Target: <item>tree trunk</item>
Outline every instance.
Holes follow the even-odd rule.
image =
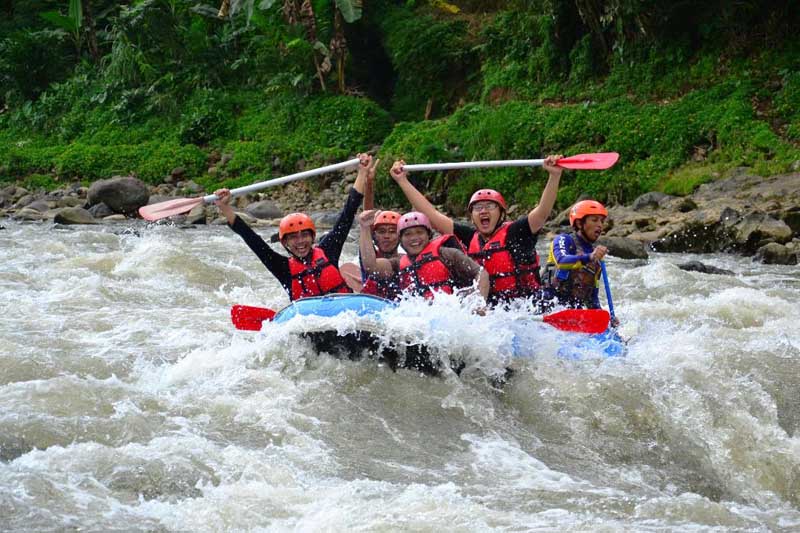
[[[87,48],[94,64],[99,63],[100,58],[96,32],[90,0],[85,0],[82,4],[83,10],[84,28],[85,26],[86,34]]]

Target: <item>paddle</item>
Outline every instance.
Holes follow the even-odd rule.
[[[260,331],[262,326],[262,322],[266,320],[271,320],[275,316],[276,312],[270,309],[265,308],[241,305],[234,305],[231,309],[231,319],[236,329],[254,331]]]
[[[616,322],[616,319],[611,295],[610,286],[608,279],[605,262],[601,260],[601,268],[602,276],[605,288],[605,291],[609,308],[610,316],[612,322]]]
[[[563,331],[584,333],[589,334],[602,333],[609,327],[609,313],[604,310],[595,309],[589,310],[574,310],[570,309],[539,317],[544,322]],[[240,330],[259,331],[262,326],[262,322],[266,320],[272,320],[276,313],[272,309],[240,305],[234,305],[231,309],[231,318],[235,327]]]
[[[528,166],[542,166],[545,159],[532,159],[530,160],[507,160],[462,162],[427,164],[416,164],[404,165],[403,169],[409,171],[421,171],[475,168],[513,167]],[[557,163],[558,166],[569,169],[588,170],[605,170],[614,165],[619,160],[619,154],[614,152],[602,153],[581,154],[560,159]]]
[[[207,203],[215,202],[218,198],[212,194],[202,197],[177,199],[144,206],[139,209],[139,214],[148,221],[153,221],[191,211],[195,207]],[[265,188],[279,185],[297,180],[359,165],[359,158],[293,174],[238,188],[231,190],[231,196],[237,196]]]
[[[562,331],[575,332],[589,334],[595,334],[604,332],[608,329],[609,321],[609,313],[601,309],[569,309],[540,317],[542,321]]]

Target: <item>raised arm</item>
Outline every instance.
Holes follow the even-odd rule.
[[[453,220],[440,212],[412,185],[408,179],[407,172],[402,169],[405,164],[404,160],[399,160],[394,163],[389,173],[399,186],[415,210],[423,213],[429,218],[434,229],[443,234],[451,234],[454,230]]]
[[[380,160],[374,160],[370,154],[359,153],[358,157],[360,161],[358,168],[357,177],[353,187],[357,191],[362,194],[364,194],[368,177],[371,173],[374,179],[375,169]]]
[[[564,170],[560,167],[556,166],[556,162],[564,156],[558,155],[550,155],[544,161],[543,168],[549,173],[549,179],[543,191],[539,202],[536,207],[529,212],[528,217],[528,222],[532,233],[537,234],[550,215],[556,199],[561,175]]]
[[[231,197],[230,190],[226,188],[215,190],[214,194],[219,198],[215,203],[220,212],[226,219],[229,226],[232,226],[236,218],[236,214],[230,204]]]
[[[362,266],[367,273],[375,275],[379,277],[388,278],[392,276],[394,272],[390,261],[384,258],[377,258],[371,234],[371,228],[377,213],[375,210],[369,210],[361,213],[359,217],[360,231],[359,243],[360,255]]]

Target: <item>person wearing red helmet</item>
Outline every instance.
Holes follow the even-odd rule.
[[[454,235],[442,235],[433,239],[433,229],[427,216],[419,212],[408,212],[399,219],[397,227],[401,244],[407,254],[391,258],[377,258],[368,230],[375,222],[376,212],[370,210],[362,213],[359,218],[361,229],[360,248],[363,264],[368,273],[376,278],[394,280],[401,291],[430,298],[437,292],[453,293],[458,289],[471,286],[479,279],[480,267],[466,255],[464,248]]]
[[[569,223],[574,232],[557,235],[550,246],[544,277],[547,295],[558,300],[560,304],[575,308],[600,309],[599,282],[601,274],[600,262],[607,253],[607,247],[594,245],[601,235],[608,212],[604,205],[594,200],[582,200],[571,206],[569,213]]]
[[[441,233],[454,233],[467,249],[470,257],[486,270],[489,280],[487,302],[492,305],[522,298],[541,299],[542,295],[539,273],[539,258],[535,248],[539,232],[552,211],[563,169],[556,164],[561,155],[550,155],[545,159],[543,167],[550,174],[538,205],[526,215],[512,222],[506,220],[507,205],[502,195],[493,189],[480,189],[473,194],[468,205],[472,226],[455,222],[449,217],[440,212],[411,184],[403,167],[405,162],[401,160],[394,163],[390,173],[414,208],[426,214],[430,219],[434,228]]]
[[[345,204],[332,230],[315,245],[316,229],[313,221],[307,214],[293,213],[282,218],[279,227],[279,239],[289,258],[273,250],[250,226],[237,216],[230,204],[231,197],[228,189],[219,189],[214,193],[219,199],[216,204],[232,230],[240,236],[266,267],[278,279],[292,301],[308,297],[340,292],[352,292],[345,282],[338,267],[341,252],[363,196],[365,179],[368,173],[374,170],[375,163],[369,154],[357,154],[360,160],[357,178],[349,193]]]
[[[375,254],[377,258],[391,259],[400,256],[398,250],[400,242],[397,227],[401,214],[387,209],[386,211],[376,211],[371,226],[367,229],[362,226],[361,231],[369,231],[373,241]],[[361,271],[361,277],[363,284],[362,293],[369,294],[389,299],[399,299],[400,290],[396,280],[369,274],[364,267],[363,260],[360,255]]]

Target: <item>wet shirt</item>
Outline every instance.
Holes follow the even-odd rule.
[[[287,292],[291,294],[291,275],[289,267],[289,258],[275,251],[245,222],[237,216],[230,228],[240,236],[266,267],[278,280]],[[357,212],[364,196],[355,189],[351,189],[344,206],[332,230],[321,239],[318,245],[325,253],[331,264],[338,267],[341,252]]]
[[[527,215],[512,222],[508,229],[506,245],[512,257],[517,264],[533,263],[535,259],[536,253],[535,249],[539,234],[531,231]],[[458,222],[454,222],[454,233],[459,240],[468,248],[473,237],[477,232],[474,226]],[[485,243],[485,240],[480,236],[480,242],[482,248]]]

